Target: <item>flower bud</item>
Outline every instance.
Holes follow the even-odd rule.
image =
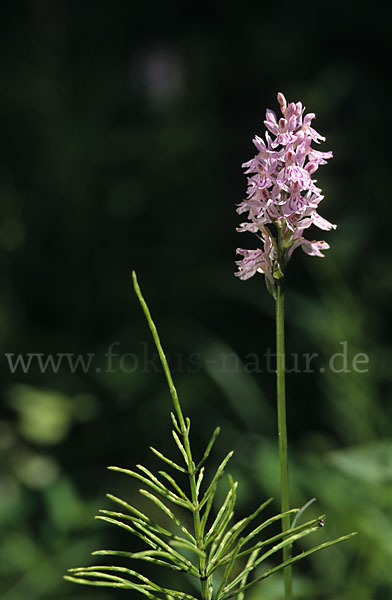
[[[288,106],[286,110],[286,118],[288,119],[296,113],[296,104],[292,102],[288,105]]]
[[[287,102],[285,97],[282,92],[281,94],[280,91],[277,95],[277,98],[278,102],[280,105],[282,113],[285,114],[285,111],[287,106]]]
[[[302,102],[297,102],[296,105],[296,109],[295,113],[297,116],[301,116],[302,112]]]

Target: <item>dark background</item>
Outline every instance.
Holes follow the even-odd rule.
[[[2,600],[115,599],[125,592],[75,586],[61,580],[66,568],[91,563],[90,552],[99,548],[133,548],[134,540],[92,519],[99,507],[108,507],[107,490],[145,506],[133,481],[105,470],[106,464],[159,466],[147,448],[151,444],[176,456],[169,434],[170,398],[156,361],[147,326],[131,288],[130,269],[135,268],[169,355],[186,414],[191,417],[195,454],[201,453],[217,423],[224,427],[211,460],[211,469],[228,449],[236,450],[230,471],[240,481],[238,515],[249,513],[270,494],[279,499],[274,374],[266,371],[263,354],[274,347],[273,303],[260,276],[244,283],[233,277],[235,247],[256,247],[250,234],[237,235],[235,206],[243,197],[247,183],[240,166],[253,155],[252,135],[262,135],[265,108],[277,109],[276,94],[279,90],[317,114],[316,128],[328,138],[322,149],[334,151],[334,159],[317,173],[326,197],[319,212],[339,227],[326,235],[331,247],[323,261],[297,251],[289,267],[287,302],[287,353],[318,353],[314,373],[287,374],[292,505],[301,506],[314,495],[318,500],[306,514],[328,513],[327,526],[303,547],[357,530],[357,538],[317,555],[296,568],[296,600],[387,600],[392,598],[392,492],[390,296],[392,291],[390,217],[390,16],[390,3],[282,1],[278,3],[59,1],[2,2],[0,6],[0,204],[0,332],[1,360],[0,596]],[[39,369],[35,358],[25,374],[20,367],[12,374],[6,354],[94,354],[91,369],[72,372],[64,359],[57,372]],[[327,367],[331,355],[342,350],[345,341],[350,362],[358,352],[369,355],[369,372],[334,373]],[[275,575],[247,597],[280,600],[281,582]],[[258,353],[263,372],[250,373],[238,366],[251,353]],[[117,352],[109,369],[108,347]],[[154,578],[168,582],[167,573],[160,572]]]

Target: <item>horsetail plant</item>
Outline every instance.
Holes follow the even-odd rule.
[[[196,597],[184,592],[180,583],[179,589],[169,589],[158,584],[134,569],[121,566],[93,566],[70,569],[66,579],[80,584],[134,590],[153,600],[227,600],[235,596],[242,600],[246,591],[274,573],[317,551],[349,538],[352,534],[321,544],[271,566],[267,561],[298,540],[318,530],[323,523],[324,514],[304,523],[271,535],[266,534],[267,528],[274,523],[300,513],[300,509],[290,509],[261,521],[261,515],[271,502],[271,498],[262,503],[252,514],[233,523],[236,499],[237,483],[228,476],[228,492],[220,508],[215,512],[215,495],[232,452],[225,456],[208,483],[204,485],[205,465],[220,430],[216,428],[199,462],[195,461],[190,444],[190,419],[184,415],[157,330],[133,272],[133,283],[157,348],[169,388],[174,408],[171,417],[173,426],[172,435],[180,456],[180,462],[175,462],[156,449],[150,449],[174,474],[162,470],[156,475],[142,465],[138,465],[136,471],[113,466],[108,469],[136,478],[144,485],[140,493],[149,499],[172,524],[169,528],[159,523],[118,497],[108,494],[108,498],[120,507],[121,512],[102,510],[97,518],[117,526],[142,540],[146,546],[145,550],[137,552],[126,550],[99,550],[94,555],[120,557],[147,562],[176,571],[180,575],[194,578],[200,591]],[[186,525],[180,512],[190,514],[192,526]],[[187,479],[184,487],[173,475]]]

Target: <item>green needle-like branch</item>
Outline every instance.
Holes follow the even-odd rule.
[[[189,418],[184,417],[170,370],[160,339],[158,332],[146,302],[145,301],[138,283],[136,274],[133,270],[132,275],[134,288],[147,320],[152,335],[159,354],[162,365],[168,384],[174,407],[178,420],[180,432],[182,436],[182,441],[178,436],[175,430],[173,430],[173,437],[182,454],[187,467],[188,473],[191,496],[191,501],[193,505],[193,515],[194,533],[196,541],[196,547],[199,552],[199,569],[202,599],[207,600],[209,592],[209,583],[206,577],[206,558],[203,546],[203,535],[200,512],[198,493],[198,488],[196,478],[196,467],[193,460],[189,438],[190,423]]]
[[[136,294],[139,300],[146,318],[155,343],[168,384],[173,403],[180,425],[181,430],[183,433],[186,429],[185,421],[179,401],[177,391],[174,384],[170,370],[160,339],[157,329],[150,313],[149,309],[140,289],[135,271],[133,271],[132,274],[133,283]]]

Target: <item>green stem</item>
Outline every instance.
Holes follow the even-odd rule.
[[[189,478],[192,502],[195,508],[193,514],[193,521],[195,537],[198,548],[204,553],[203,540],[204,536],[202,531],[198,496],[196,489],[195,465],[192,458],[189,436],[186,429],[183,433],[184,439],[184,446],[189,460],[188,474]],[[201,591],[202,600],[208,600],[208,593],[209,583],[206,577],[206,559],[204,555],[199,557],[199,567]]]
[[[160,339],[159,335],[146,302],[138,284],[136,273],[133,270],[132,275],[134,288],[145,315],[156,346],[158,351],[161,362],[168,384],[174,407],[177,416],[187,458],[187,464],[192,503],[194,507],[193,514],[193,518],[194,532],[197,546],[204,554],[203,540],[203,532],[201,524],[200,512],[198,496],[196,489],[196,467],[192,455],[189,437],[189,419],[184,418],[177,392],[171,374],[170,369]],[[209,582],[206,576],[206,559],[204,555],[199,555],[199,567],[201,591],[202,600],[208,600],[209,588]]]
[[[289,498],[288,473],[287,429],[286,422],[285,372],[285,352],[284,329],[284,284],[283,279],[277,280],[276,307],[276,343],[277,365],[277,404],[280,468],[281,490],[281,511],[284,512],[288,511],[290,507]],[[291,566],[287,566],[284,570],[284,578],[285,600],[292,600],[292,575]],[[282,531],[285,532],[290,529],[290,516],[287,516],[282,519]],[[283,550],[283,562],[288,561],[291,557],[291,547],[287,546]]]
[[[186,426],[176,389],[173,381],[169,367],[160,339],[157,329],[153,320],[147,304],[140,289],[135,271],[133,271],[132,274],[133,283],[135,291],[141,305],[146,318],[156,346],[160,359],[168,384],[174,407],[180,424],[180,428],[182,432],[186,430]]]

